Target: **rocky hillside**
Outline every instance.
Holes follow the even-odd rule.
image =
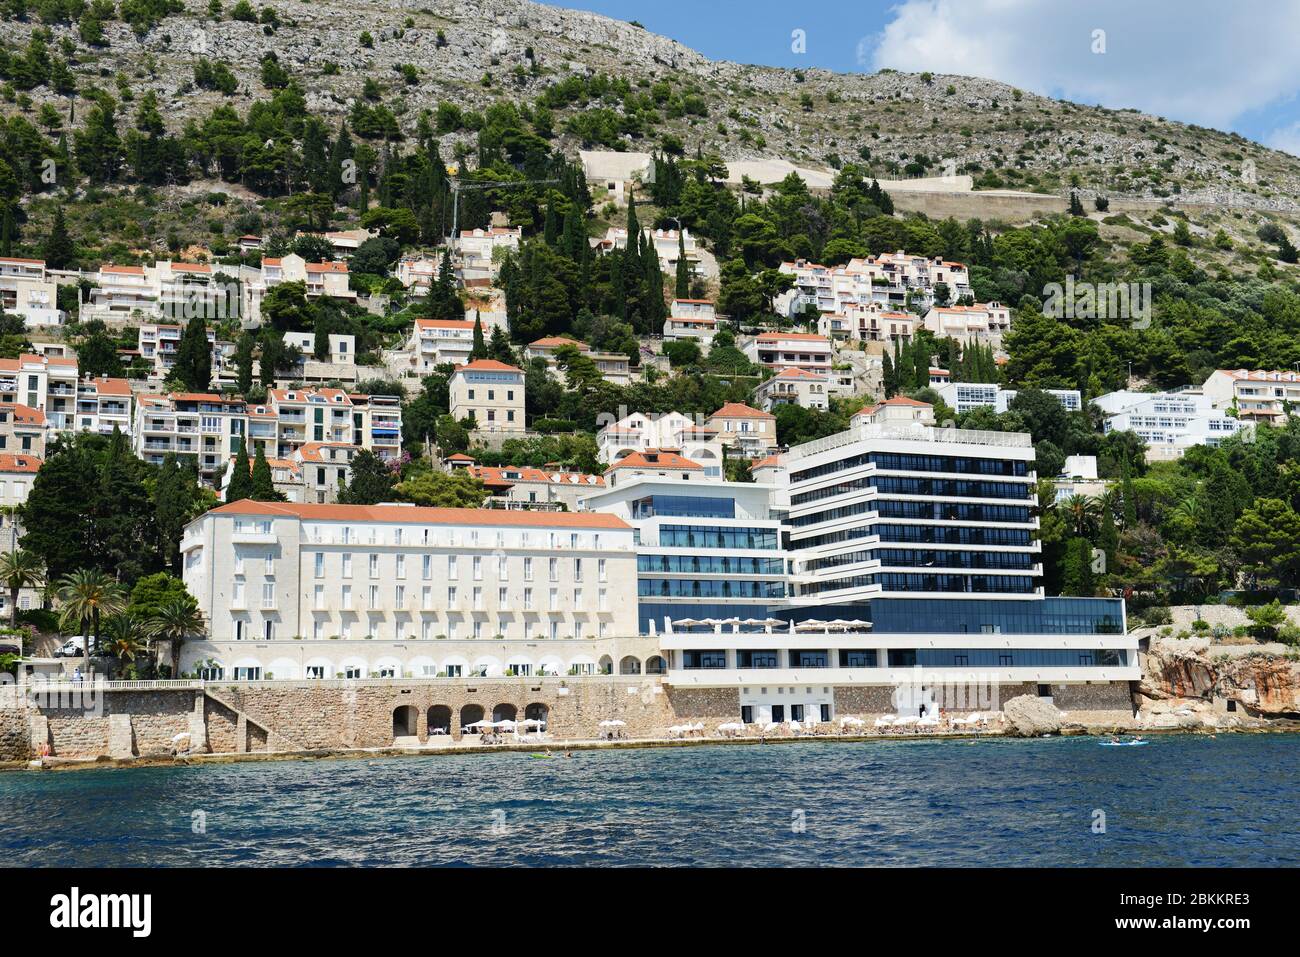
[[[1114,196],[1221,198],[1235,192],[1234,204],[1290,210],[1300,198],[1300,160],[1235,136],[1125,110],[1110,110],[1048,99],[984,79],[893,72],[841,75],[819,70],[795,71],[715,61],[630,23],[519,0],[276,0],[254,4],[260,22],[232,19],[234,3],[225,0],[215,17],[207,0],[183,0],[186,9],[140,31],[116,19],[102,22],[103,44],[90,46],[75,23],[53,24],[51,49],[62,49],[80,85],[156,91],[177,126],[223,102],[242,108],[265,96],[259,60],[270,51],[309,92],[310,108],[343,119],[367,77],[384,86],[384,100],[409,134],[421,112],[449,100],[464,109],[480,108],[501,97],[527,102],[568,77],[602,74],[629,79],[646,100],[638,107],[640,133],[595,146],[653,150],[667,133],[731,159],[774,156],[824,168],[848,161],[865,162],[881,178],[945,172],[945,160],[974,176],[978,187],[1061,192],[1076,175],[1081,186]],[[201,56],[227,65],[239,82],[232,96],[194,88],[193,66]],[[34,18],[0,23],[0,37],[12,51],[21,50],[41,23]],[[24,105],[8,90],[4,110],[36,109],[49,100],[66,112],[67,100],[39,86]],[[565,128],[576,107],[557,111],[553,129],[574,149],[583,144]],[[653,88],[665,80],[679,100],[691,97],[688,110],[674,109]],[[598,104],[622,115],[630,104],[615,99]],[[447,133],[445,145],[463,134]]]

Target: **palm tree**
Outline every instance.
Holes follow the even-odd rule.
[[[190,636],[203,633],[206,626],[203,615],[192,601],[169,601],[159,606],[149,624],[149,631],[153,637],[169,641],[171,648],[172,665],[171,672],[172,677],[176,677],[179,673],[181,645]]]
[[[147,648],[148,631],[147,622],[136,613],[126,610],[109,618],[103,626],[109,652],[120,662],[135,661],[136,657]]]
[[[90,672],[90,636],[93,632],[97,644],[100,636],[101,621],[126,610],[128,599],[121,585],[106,573],[96,569],[80,569],[67,575],[61,580],[58,595],[62,606],[60,623],[62,628],[79,627],[83,638],[83,663],[86,674]]]
[[[1086,536],[1100,514],[1100,507],[1096,499],[1089,496],[1076,494],[1070,496],[1061,503],[1061,507],[1066,515],[1076,535],[1081,536]]]
[[[0,580],[9,591],[11,614],[11,627],[17,628],[19,592],[26,587],[39,587],[44,582],[44,565],[36,554],[27,550],[20,549],[0,554]]]

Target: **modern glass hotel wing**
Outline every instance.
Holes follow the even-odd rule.
[[[643,478],[589,498],[586,507],[615,511],[635,526],[637,539],[639,619],[642,632],[657,635],[668,663],[667,683],[681,687],[736,687],[745,713],[757,720],[777,714],[834,714],[848,689],[916,683],[919,672],[942,676],[976,674],[1009,692],[1053,696],[1070,703],[1100,697],[1117,709],[1128,706],[1128,682],[1139,679],[1136,642],[1128,636],[1122,599],[1044,597],[1032,449],[1028,435],[936,428],[920,422],[881,423],[857,416],[849,431],[790,449],[767,484],[681,482]]]

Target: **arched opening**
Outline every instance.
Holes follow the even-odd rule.
[[[517,710],[516,706],[506,703],[500,703],[493,709],[492,720],[498,722],[506,720],[515,721],[517,716]]]
[[[645,665],[645,673],[649,675],[660,675],[665,674],[667,669],[665,660],[662,656],[656,655],[647,659]]]
[[[462,729],[484,719],[484,710],[481,705],[473,704],[467,704],[461,708],[459,724]]]
[[[434,705],[428,709],[428,727],[430,735],[439,734],[450,734],[451,728],[452,713],[450,707],[443,705]]]
[[[599,659],[598,666],[598,673],[608,675],[613,673],[613,661],[612,656],[604,655]]]
[[[637,675],[641,674],[642,668],[640,660],[634,656],[629,655],[621,659],[619,666],[619,673],[622,675]]]
[[[393,737],[410,737],[418,734],[418,711],[413,705],[402,705],[393,710]]]
[[[525,719],[544,722],[537,730],[545,730],[549,725],[549,708],[546,704],[540,703],[531,703],[525,707]]]

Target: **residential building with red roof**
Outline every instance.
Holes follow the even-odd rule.
[[[516,367],[496,360],[478,359],[458,367],[449,379],[450,413],[456,420],[473,419],[476,431],[488,433],[523,433],[525,429],[524,372]]]
[[[746,457],[753,458],[768,454],[777,444],[775,416],[767,409],[757,409],[742,403],[727,403],[711,415],[706,424],[717,433],[718,439],[725,448]]]
[[[830,373],[832,365],[832,348],[830,339],[820,334],[789,332],[763,332],[747,342],[742,349],[752,362],[762,364],[778,372],[787,368],[797,368],[816,373]]]
[[[718,478],[722,476],[724,449],[716,428],[691,416],[676,412],[662,413],[632,413],[615,422],[601,428],[597,435],[598,457],[601,462],[613,464],[634,453],[661,448],[678,449],[683,456],[702,465],[707,476]]]
[[[4,257],[0,257],[0,312],[21,315],[27,327],[63,325],[67,314],[58,308],[57,285],[47,273],[45,260]]]

